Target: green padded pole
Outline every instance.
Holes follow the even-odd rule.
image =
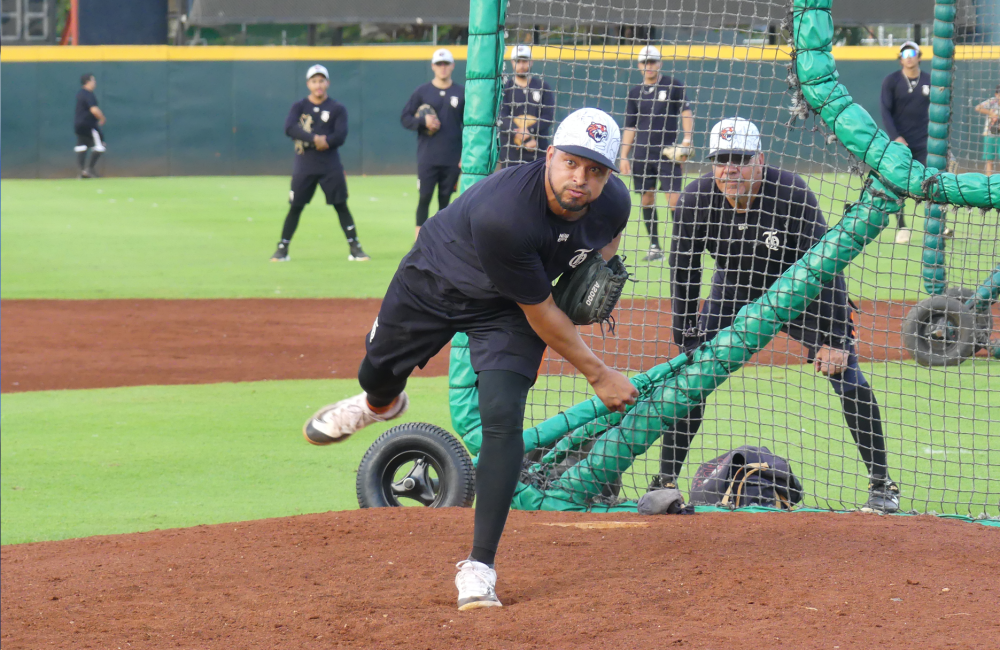
[[[502,97],[502,80],[504,45],[503,34],[507,4],[506,0],[470,0],[469,36],[466,75],[462,163],[461,190],[465,191],[473,184],[489,175],[495,168],[499,153],[497,123]],[[452,426],[475,457],[481,443],[481,424],[478,403],[478,392],[475,385],[476,376],[471,366],[467,336],[460,332],[452,341],[449,374],[449,399]]]
[[[947,169],[948,144],[951,119],[951,104],[954,73],[954,21],[956,13],[955,0],[937,0],[935,7],[935,18],[933,26],[933,49],[928,136],[928,151],[927,166],[938,169]],[[945,248],[946,240],[943,236],[946,212],[945,206],[934,203],[928,203],[925,213],[924,249],[922,254],[924,287],[930,295],[942,294],[946,286]]]
[[[794,71],[804,98],[850,152],[870,167],[883,183],[897,195],[943,204],[1000,210],[1000,175],[987,176],[977,173],[954,174],[927,167],[913,160],[908,148],[902,144],[891,142],[867,111],[853,100],[844,86],[838,82],[839,77],[832,54],[833,20],[831,13],[832,0],[793,0]]]

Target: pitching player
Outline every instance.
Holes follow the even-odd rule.
[[[74,128],[77,138],[77,145],[73,148],[77,155],[78,177],[82,179],[98,177],[95,166],[102,154],[106,151],[106,147],[101,129],[106,122],[105,116],[100,108],[94,90],[96,86],[96,79],[93,74],[88,73],[81,76],[81,87],[76,96]],[[88,167],[87,162],[88,150],[93,151]]]
[[[352,215],[347,205],[348,193],[345,174],[337,149],[344,144],[348,131],[348,115],[345,107],[328,96],[329,74],[324,66],[318,64],[309,68],[306,76],[309,95],[292,106],[285,122],[285,133],[295,141],[295,158],[289,198],[290,208],[284,222],[281,238],[276,251],[271,258],[272,262],[290,261],[289,246],[305,206],[311,202],[318,184],[322,189],[328,204],[334,207],[349,246],[348,261],[366,261],[370,259],[361,247]]]
[[[626,107],[626,115],[621,154],[622,174],[632,174],[634,191],[640,193],[643,218],[650,240],[650,247],[644,261],[662,260],[664,256],[658,238],[658,217],[656,207],[656,185],[666,194],[669,208],[674,209],[681,189],[683,177],[682,163],[690,153],[669,158],[664,153],[676,150],[673,146],[677,141],[679,124],[683,132],[681,147],[690,148],[693,136],[693,113],[685,94],[684,84],[680,80],[661,73],[661,54],[655,46],[645,46],[639,53],[638,66],[643,76],[643,82],[629,89]]]
[[[500,166],[505,167],[534,161],[543,155],[547,149],[549,136],[554,117],[555,98],[551,88],[541,77],[530,74],[532,67],[532,48],[527,45],[517,45],[512,48],[511,59],[514,74],[505,81],[503,92],[503,100],[500,117],[501,133]]]
[[[438,193],[438,205],[440,211],[449,205],[452,193],[456,190],[460,171],[460,163],[464,122],[464,86],[453,81],[454,57],[449,50],[443,48],[435,51],[432,57],[433,79],[417,88],[404,107],[401,116],[403,127],[417,132],[418,188],[419,196],[416,214],[416,235],[428,218],[430,204],[436,186]]]
[[[713,163],[712,171],[686,186],[676,208],[669,261],[672,277],[673,330],[675,341],[689,352],[731,324],[741,307],[758,298],[828,230],[814,194],[800,176],[766,165],[757,126],[742,118],[728,118],[716,124],[711,131],[709,157]],[[858,364],[851,311],[843,275],[836,276],[802,314],[782,329],[805,346],[816,370],[827,377],[840,398],[845,419],[871,477],[866,508],[882,512],[895,512],[899,506],[899,488],[889,477],[881,416],[876,398]],[[660,473],[651,487],[674,487],[692,439],[701,426],[704,407],[700,405],[663,437]],[[716,268],[709,297],[698,311],[701,286],[701,255],[706,251],[714,258]]]
[[[911,40],[900,45],[899,54],[900,69],[886,76],[882,85],[880,104],[883,125],[886,132],[893,141],[902,143],[910,149],[913,159],[926,165],[931,81],[930,74],[920,70],[921,55],[919,45]],[[905,217],[902,210],[897,215],[898,227],[895,243],[904,244],[909,243],[912,232],[906,226]]]
[[[502,605],[496,595],[494,561],[524,457],[522,431],[527,392],[534,382],[547,344],[581,371],[610,410],[622,410],[638,393],[624,376],[606,366],[581,339],[574,325],[552,300],[551,282],[598,253],[609,260],[617,249],[630,212],[629,192],[623,182],[612,175],[620,141],[619,127],[608,114],[588,107],[572,114],[559,126],[544,159],[504,169],[473,186],[423,227],[414,246],[400,264],[365,343],[367,352],[358,374],[363,393],[319,410],[303,427],[308,442],[323,445],[341,441],[367,425],[400,417],[408,407],[405,384],[414,367],[422,367],[460,331],[468,333],[472,365],[477,374],[483,439],[476,474],[476,513],[471,555],[457,565],[458,606],[461,610]]]

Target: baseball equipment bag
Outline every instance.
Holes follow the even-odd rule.
[[[616,255],[606,262],[599,253],[591,256],[575,269],[562,274],[552,291],[553,299],[559,308],[577,325],[585,325],[610,322],[610,330],[614,332],[614,323],[611,314],[619,299],[629,275],[621,258]]]
[[[742,446],[699,466],[692,484],[690,500],[693,505],[718,505],[735,508],[753,505],[772,506],[789,510],[802,500],[802,485],[794,475],[787,460],[774,454],[766,447]]]
[[[663,148],[662,155],[668,159],[677,162],[685,162],[693,155],[694,149],[692,146],[675,144]]]

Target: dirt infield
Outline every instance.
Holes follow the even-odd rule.
[[[512,512],[498,563],[501,609],[457,612],[452,565],[468,551],[473,511],[465,509],[408,509],[353,511],[145,533],[3,547],[1,639],[4,650],[49,648],[358,649],[406,648],[412,650],[488,649],[803,648],[961,648],[965,650],[995,648],[1000,629],[995,607],[1000,597],[996,574],[1000,559],[1000,530],[930,517],[902,518],[855,514],[701,514],[690,518]],[[581,529],[543,524],[622,520],[644,522],[646,526],[614,529]]]
[[[3,358],[0,392],[168,384],[184,384],[283,379],[353,377],[363,355],[363,336],[369,331],[380,304],[377,300],[236,299],[210,300],[3,301],[0,305],[0,354]],[[616,334],[602,338],[597,331],[591,341],[610,363],[632,370],[644,370],[678,353],[670,332],[669,306],[665,302],[622,302]],[[903,303],[865,302],[858,317],[861,360],[901,359],[900,328],[909,306]],[[802,363],[803,351],[799,344],[780,334],[752,363],[784,365]],[[447,348],[417,375],[442,375],[447,373]],[[566,372],[565,362],[543,366],[542,372]]]

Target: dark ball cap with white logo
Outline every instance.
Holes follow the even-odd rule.
[[[553,140],[553,145],[556,149],[597,162],[619,173],[616,163],[618,157],[621,141],[620,129],[615,120],[608,114],[596,108],[583,108],[572,113],[564,119],[556,131]]]

